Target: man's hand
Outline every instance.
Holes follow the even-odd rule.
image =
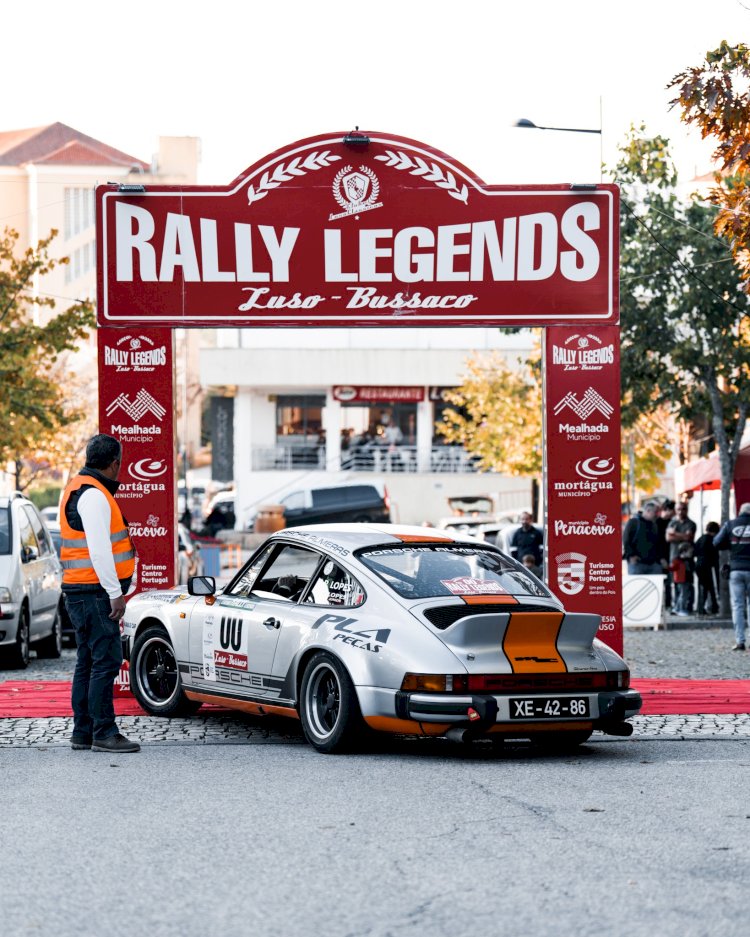
[[[111,611],[109,615],[109,618],[118,622],[124,615],[126,604],[124,596],[118,596],[120,597],[110,599],[111,607]]]

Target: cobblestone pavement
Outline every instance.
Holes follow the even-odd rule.
[[[625,657],[635,678],[730,679],[750,679],[750,652],[732,652],[733,632],[729,627],[703,627],[693,629],[659,630],[627,630],[624,637]],[[123,733],[148,744],[305,744],[299,725],[287,720],[255,718],[242,714],[199,715],[186,719],[163,719],[146,716],[118,717],[118,723]],[[750,714],[724,715],[644,716],[633,719],[634,733],[632,740],[660,738],[664,740],[750,738]],[[71,718],[0,719],[0,747],[68,746],[72,725]],[[76,652],[67,648],[59,661],[33,659],[27,671],[0,670],[0,680],[71,680]],[[596,732],[591,742],[604,743],[623,742]]]

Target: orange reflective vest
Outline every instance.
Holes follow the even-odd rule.
[[[71,494],[84,486],[91,486],[100,490],[106,497],[111,509],[110,538],[117,576],[121,580],[129,578],[133,575],[135,563],[135,551],[119,506],[112,495],[100,481],[92,476],[77,475],[67,485],[61,500],[59,515],[61,534],[61,552],[60,557],[63,570],[63,583],[85,585],[99,583],[90,555],[85,533],[73,529],[68,522],[65,509]]]

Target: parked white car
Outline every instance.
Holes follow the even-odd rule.
[[[17,668],[24,668],[28,666],[30,645],[34,643],[38,656],[51,658],[60,657],[62,645],[61,604],[62,567],[45,524],[33,503],[18,492],[9,496],[0,496],[0,654],[4,664]]]

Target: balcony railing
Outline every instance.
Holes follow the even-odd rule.
[[[341,470],[381,473],[415,473],[419,470],[416,446],[400,445],[392,447],[373,445],[365,447],[353,447],[341,451]],[[256,471],[281,470],[324,470],[335,468],[327,463],[325,446],[308,447],[279,445],[274,447],[258,447],[253,449],[251,455],[251,468]],[[432,446],[428,471],[436,473],[476,473],[479,459],[458,446]]]

